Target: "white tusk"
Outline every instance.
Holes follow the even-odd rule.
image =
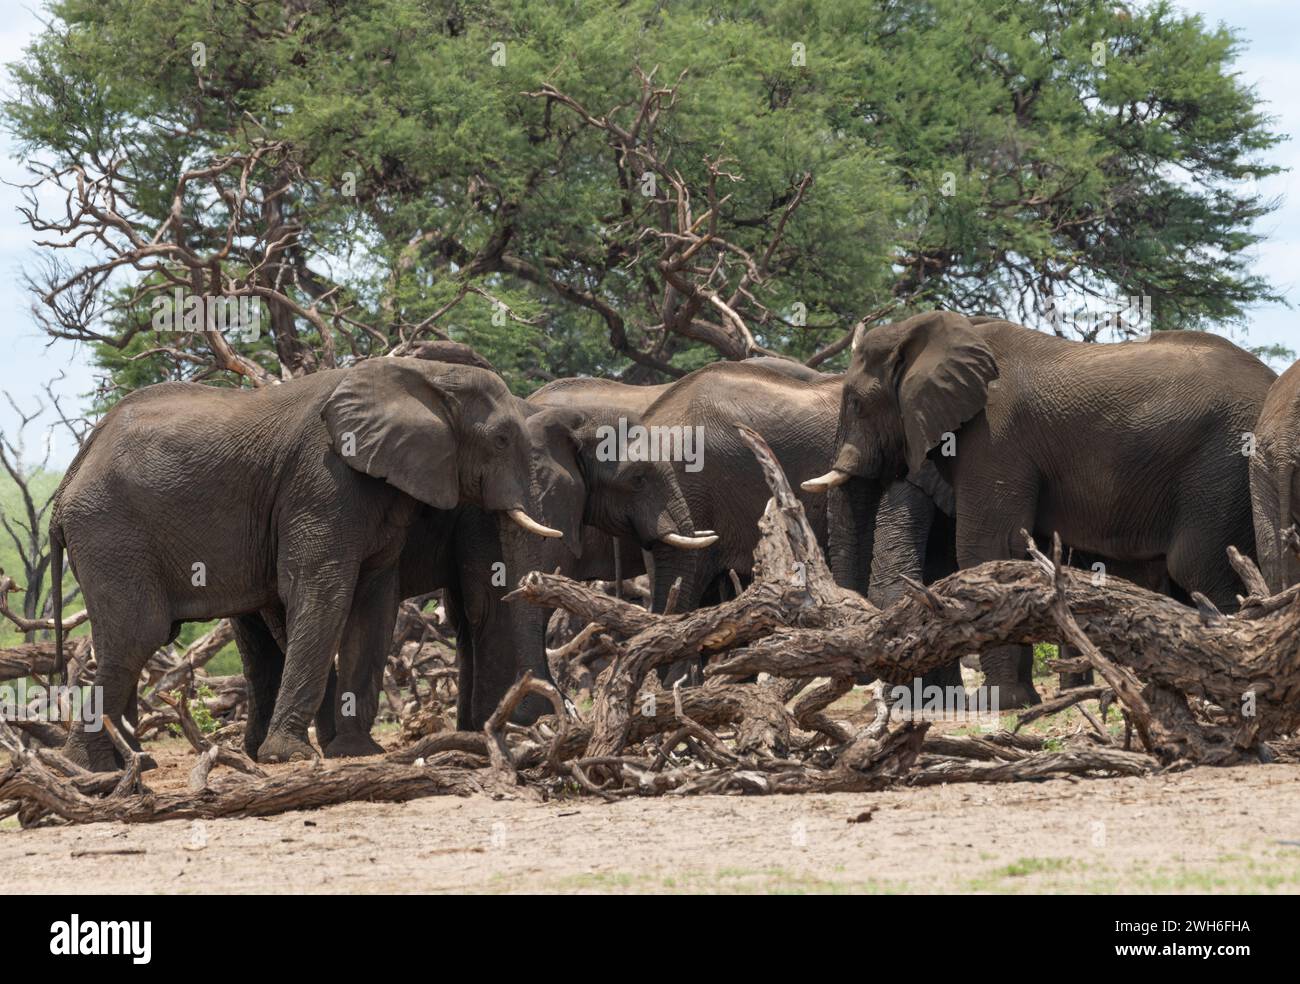
[[[833,468],[832,470],[821,476],[806,481],[801,484],[802,490],[810,492],[823,492],[829,489],[843,484],[851,478],[850,474]]]
[[[688,549],[692,550],[705,548],[717,542],[718,536],[714,534],[703,536],[684,536],[679,534],[669,533],[662,538],[664,542],[681,549]]]
[[[562,532],[542,525],[535,521],[522,510],[516,508],[508,511],[507,515],[520,526],[530,532],[544,537],[559,538],[563,536]]]

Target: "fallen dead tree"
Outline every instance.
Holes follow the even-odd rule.
[[[199,757],[186,793],[155,794],[143,784],[140,758],[119,743],[127,768],[107,778],[82,772],[52,751],[25,749],[6,725],[0,733],[13,761],[0,778],[0,813],[17,811],[25,823],[49,815],[73,822],[257,815],[360,799],[397,799],[478,792],[531,797],[592,796],[607,800],[646,795],[868,791],[901,785],[1032,780],[1052,776],[1135,776],[1171,768],[1296,757],[1295,741],[1285,737],[1300,728],[1299,588],[1271,597],[1248,559],[1232,556],[1248,590],[1238,613],[1224,616],[1202,599],[1194,609],[1112,577],[1102,586],[1062,563],[1059,543],[1047,555],[1026,537],[1031,560],[988,563],[927,586],[911,584],[909,594],[883,611],[835,585],[796,497],[762,438],[741,427],[772,488],[750,586],[729,603],[686,614],[653,614],[626,600],[557,575],[529,573],[514,594],[515,601],[565,609],[582,630],[564,646],[569,660],[598,655],[605,667],[595,680],[590,713],[581,713],[553,685],[525,676],[509,691],[483,733],[436,733],[374,762],[285,767],[268,776],[232,750],[197,733],[183,702],[166,701]],[[976,735],[934,735],[927,720],[900,720],[879,697],[862,725],[839,720],[831,709],[862,672],[902,685],[973,650],[1001,644],[1068,640],[1100,677],[1099,685],[1066,692],[1022,717],[1022,722],[1077,706],[1091,727],[1054,741],[1002,729]],[[699,656],[710,658],[704,685],[663,690],[656,669]],[[547,697],[554,712],[528,727],[507,724],[511,709],[529,692]],[[1119,706],[1128,727],[1122,743],[1103,726],[1108,706]],[[245,773],[209,781],[220,764]],[[1101,719],[1084,704],[1097,700]]]

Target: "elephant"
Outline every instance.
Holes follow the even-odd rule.
[[[644,413],[643,422],[650,427],[702,428],[702,453],[699,462],[673,461],[676,478],[686,498],[694,526],[715,531],[719,542],[690,556],[678,603],[687,611],[727,593],[729,570],[748,578],[759,535],[758,522],[771,495],[755,457],[740,437],[735,425],[746,424],[762,435],[772,448],[793,485],[824,471],[834,451],[835,426],[841,381],[839,376],[817,374],[816,380],[803,380],[765,365],[736,362],[716,362],[698,369],[669,386]],[[800,492],[810,524],[822,545],[826,543],[826,498]],[[655,557],[656,588],[663,580]]]
[[[583,410],[605,410],[622,411],[642,415],[656,399],[673,384],[637,385],[596,377],[573,377],[553,380],[532,393],[527,401],[535,406],[562,407]]]
[[[1022,529],[1045,541],[1056,532],[1069,547],[1148,571],[1157,559],[1174,589],[1203,593],[1222,609],[1234,606],[1237,581],[1226,555],[1231,544],[1254,553],[1244,436],[1251,433],[1275,374],[1262,362],[1222,337],[1196,332],[1164,332],[1139,340],[1101,345],[1070,341],[1000,320],[973,322],[953,312],[933,311],[857,334],[843,387],[834,466],[805,487],[822,492],[861,476],[878,480],[905,476],[921,485],[937,477],[952,494],[956,561],[962,568],[1022,554]],[[983,656],[989,683],[1012,688],[1024,682],[1011,653],[1004,649]]]
[[[1254,430],[1256,446],[1250,461],[1250,490],[1258,556],[1261,570],[1270,590],[1278,592],[1300,581],[1300,562],[1284,535],[1289,528],[1300,522],[1300,377],[1300,361],[1289,368],[1274,382],[1267,395]]]
[[[698,385],[692,381],[701,373],[727,373],[740,367],[756,368],[794,380],[823,382],[828,377],[793,360],[771,356],[760,356],[737,362],[722,361],[705,366],[672,383],[655,385],[633,385],[606,379],[583,377],[555,380],[529,395],[528,401],[540,406],[573,408],[603,414],[599,423],[615,427],[622,416],[630,425],[655,423],[646,416],[652,405],[669,393]],[[678,610],[695,605],[708,585],[701,585],[698,598],[692,584],[697,576],[700,558],[676,556],[660,546],[650,551],[642,551],[634,537],[612,537],[588,525],[583,539],[582,564],[564,572],[578,579],[620,580],[652,573],[652,611],[662,611],[673,583],[681,575],[684,589],[678,596]],[[757,532],[755,528],[744,533],[750,545],[749,549],[740,548],[737,569],[747,574]],[[736,459],[756,477],[761,488],[766,490],[749,451],[740,446],[744,453]],[[693,527],[710,535],[713,531],[692,512]],[[677,466],[675,475],[680,484],[687,473]],[[726,439],[736,448],[734,430]],[[697,475],[690,480],[692,485],[700,484]],[[708,470],[709,477],[716,477],[719,472]]]
[[[574,577],[583,574],[587,545],[593,536],[625,535],[638,546],[660,543],[673,552],[709,546],[713,539],[693,535],[688,509],[669,466],[650,462],[623,465],[598,460],[598,430],[607,413],[539,406],[514,399],[534,449],[532,483],[536,515],[565,535],[559,540],[522,536],[511,522],[469,503],[449,512],[426,508],[411,526],[399,563],[401,598],[440,590],[457,637],[458,679],[457,728],[480,731],[514,680],[527,669],[538,679],[549,680],[544,632],[551,612],[522,601],[504,602],[522,575],[533,570],[560,571]],[[337,734],[338,754],[373,754],[380,747],[370,739],[388,646],[375,645],[361,663],[352,662],[340,651],[337,684],[317,720],[317,736]],[[531,695],[517,709],[513,719],[526,724],[550,709],[546,701]]]
[[[568,411],[537,411],[512,396],[523,417],[533,450],[533,510],[566,535],[561,539],[528,536],[506,516],[466,503],[448,511],[423,506],[410,525],[398,562],[398,597],[404,599],[443,590],[443,607],[456,634],[458,674],[457,726],[462,730],[480,730],[509,687],[526,669],[540,680],[550,680],[544,645],[546,613],[535,605],[504,603],[504,597],[526,571],[555,568],[562,551],[577,549],[584,498],[575,445],[584,417]],[[392,632],[378,609],[358,614],[358,619],[373,620],[366,647],[341,647],[316,719],[316,737],[328,758],[377,754],[383,750],[371,737]],[[249,682],[249,725],[245,733],[245,748],[253,755],[259,743],[257,707],[273,705],[279,676],[258,673],[258,667],[274,667],[283,662],[283,636],[272,625],[263,627],[264,613],[252,613],[235,620],[237,642]],[[511,716],[517,723],[530,723],[551,705],[530,694]]]
[[[609,487],[618,487],[616,464],[595,462],[595,433],[602,427],[618,427],[620,417],[628,427],[640,424],[645,411],[671,384],[635,385],[595,377],[575,377],[556,380],[540,388],[528,397],[528,404],[539,407],[578,409],[589,415],[591,420],[589,460],[593,473],[599,472]],[[641,539],[637,535],[616,534],[606,520],[595,519],[583,528],[580,556],[565,565],[562,572],[577,580],[605,580],[620,585],[622,581],[646,573],[649,567]],[[652,473],[676,487],[675,473],[670,463],[659,463]],[[690,513],[683,500],[678,517],[684,523],[690,524]],[[678,561],[667,563],[665,574],[671,570],[675,578]],[[657,600],[661,606],[666,600],[666,587]],[[594,518],[604,511],[597,507],[591,511]]]
[[[64,550],[83,589],[93,631],[104,712],[115,725],[136,720],[135,685],[148,655],[177,636],[181,623],[233,616],[239,640],[260,656],[269,638],[281,646],[284,658],[251,668],[250,685],[276,699],[257,703],[248,723],[263,762],[315,756],[306,730],[323,701],[334,654],[389,645],[398,602],[398,567],[408,528],[424,506],[450,511],[465,503],[508,516],[533,535],[561,536],[528,515],[531,448],[523,416],[501,378],[483,369],[410,359],[379,358],[249,391],[182,383],[162,383],[130,394],[105,415],[77,455],[53,498],[50,532],[54,578],[61,577]],[[65,746],[71,759],[96,770],[114,769],[118,759],[106,733],[76,728]],[[121,730],[137,748],[130,726]]]

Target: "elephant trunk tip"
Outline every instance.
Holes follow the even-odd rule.
[[[515,508],[508,510],[507,514],[514,522],[527,531],[543,537],[552,538],[563,538],[563,532],[547,527],[534,520],[522,509]]]
[[[837,468],[833,468],[825,474],[801,483],[801,488],[808,492],[824,492],[834,487],[840,486],[850,479],[850,474]]]

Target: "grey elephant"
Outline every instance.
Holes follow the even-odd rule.
[[[1300,363],[1295,363],[1274,382],[1267,395],[1254,430],[1256,442],[1255,452],[1250,461],[1250,489],[1260,570],[1272,591],[1280,591],[1300,581],[1300,561],[1287,542],[1284,532],[1300,523]]]
[[[679,611],[696,606],[702,598],[717,599],[718,576],[729,569],[718,565],[724,552],[738,573],[748,574],[758,528],[741,529],[745,522],[728,518],[728,524],[741,534],[689,557],[674,553],[661,544],[644,551],[635,537],[614,537],[590,525],[585,531],[582,563],[570,575],[580,579],[621,579],[652,573],[652,610],[662,611],[672,584],[681,576],[684,585],[677,602]],[[752,370],[762,371],[758,378],[780,377],[825,386],[826,376],[793,360],[764,355],[737,362],[715,362],[668,384],[632,385],[613,380],[585,377],[554,380],[527,398],[538,406],[574,408],[595,415],[594,424],[617,427],[620,417],[629,425],[688,425],[676,415],[676,404],[652,419],[649,408],[668,395],[699,391],[713,379],[733,378],[743,381]],[[751,455],[719,418],[712,421],[706,439],[705,473],[686,471],[683,462],[669,463],[687,499],[693,529],[714,536],[710,523],[716,511],[710,505],[705,508],[701,487],[711,481],[718,484],[710,492],[723,492],[731,481],[746,484],[746,503],[761,495],[766,502],[766,488]],[[720,451],[724,440],[729,450],[713,460],[714,444]],[[790,448],[791,456],[803,456],[802,449]],[[761,504],[751,517],[755,523],[762,510]],[[824,513],[813,496],[808,503]],[[739,468],[743,477],[733,475],[732,467]],[[747,404],[751,395],[737,394]],[[819,419],[810,426],[818,427],[825,420]],[[798,398],[801,412],[805,394]],[[733,371],[742,375],[727,377]]]
[[[564,534],[562,541],[522,535],[515,524],[474,504],[448,511],[424,509],[411,526],[399,563],[401,597],[411,597],[440,589],[457,638],[458,672],[457,726],[463,730],[480,730],[511,684],[527,669],[538,679],[550,679],[544,647],[548,610],[522,602],[507,603],[503,600],[527,571],[556,569],[572,577],[584,576],[593,560],[586,555],[593,537],[625,536],[639,547],[661,544],[670,554],[709,546],[713,539],[694,535],[688,511],[670,465],[648,462],[622,464],[598,459],[603,412],[541,407],[515,400],[535,452],[531,480],[536,517]],[[317,719],[317,737],[342,754],[372,754],[380,749],[368,736],[377,708],[387,644],[366,651],[340,649],[337,684],[327,693],[327,707]],[[529,697],[516,711],[515,720],[526,723],[550,709],[544,700]]]
[[[545,616],[535,605],[506,605],[501,598],[526,571],[554,568],[557,552],[579,539],[584,493],[573,484],[581,481],[574,448],[583,416],[562,411],[535,412],[517,400],[533,450],[531,499],[534,516],[546,515],[565,540],[528,535],[507,516],[467,503],[446,511],[423,505],[408,527],[398,566],[398,598],[407,598],[443,590],[443,607],[456,634],[458,671],[458,728],[480,730],[513,681],[527,669],[540,679],[549,679],[544,647]],[[370,737],[392,635],[385,608],[373,607],[354,613],[358,628],[341,644],[316,721],[316,739],[328,758],[379,754],[383,748]],[[245,749],[255,755],[264,735],[267,709],[274,706],[284,662],[283,612],[277,607],[231,619],[249,687]],[[530,695],[516,710],[513,720],[528,724],[550,705]]]
[[[503,600],[528,571],[559,571],[573,577],[584,575],[591,537],[626,536],[639,546],[662,547],[669,556],[709,546],[712,538],[694,536],[687,507],[668,465],[598,460],[600,414],[534,407],[521,401],[517,405],[537,453],[534,463],[534,488],[537,517],[565,534],[562,542],[521,536],[513,524],[475,506],[463,506],[450,515],[430,510],[413,524],[400,560],[400,593],[406,598],[440,589],[456,633],[459,674],[457,721],[463,732],[481,729],[510,686],[527,668],[538,679],[549,680],[544,639],[550,611],[529,603]],[[386,649],[376,649],[364,669],[347,662],[340,651],[337,697],[332,697],[334,729],[358,755],[378,749],[367,737],[376,709]],[[515,719],[527,723],[551,705],[534,698],[521,704]],[[330,732],[330,723],[317,719],[317,735]],[[349,693],[356,694],[349,709],[342,700]]]
[[[1247,443],[1274,375],[1261,361],[1223,338],[1196,332],[1163,332],[1143,340],[1104,345],[1071,342],[1004,321],[973,322],[952,312],[931,312],[858,334],[843,387],[837,451],[833,468],[807,486],[825,490],[854,478],[922,477],[931,468],[953,492],[956,560],[961,567],[1023,555],[1022,528],[1047,541],[1055,532],[1071,547],[1151,573],[1151,562],[1158,559],[1174,591],[1203,593],[1221,608],[1232,608],[1238,583],[1225,553],[1230,544],[1253,553],[1254,539],[1249,508]],[[1013,694],[1024,681],[1012,654],[1004,650],[983,657],[988,681]]]
[[[151,652],[175,638],[183,622],[259,614],[262,620],[236,623],[247,644],[253,631],[280,638],[284,657],[279,667],[252,669],[251,682],[278,674],[273,707],[260,702],[248,728],[263,734],[256,755],[266,762],[313,756],[307,730],[323,699],[334,653],[349,646],[365,652],[389,644],[399,596],[398,566],[408,528],[425,506],[448,511],[465,502],[508,515],[532,533],[559,536],[527,515],[531,448],[521,413],[499,376],[481,369],[408,359],[373,359],[349,369],[330,370],[251,392],[168,382],[127,396],[101,420],[65,475],[53,501],[51,531],[54,577],[60,576],[64,548],[84,592],[94,634],[97,667],[94,684],[103,688],[103,710],[116,725],[134,718],[137,676]],[[116,755],[106,734],[76,729],[66,747],[73,760],[100,770],[115,767]]]
[[[644,411],[672,384],[640,386],[595,377],[577,377],[554,380],[528,396],[528,404],[538,407],[576,409],[587,415],[590,424],[586,436],[586,460],[592,475],[598,477],[605,487],[635,496],[636,474],[620,475],[619,460],[598,460],[599,434],[605,428],[631,427],[642,424]],[[566,564],[562,572],[576,579],[616,581],[638,577],[654,565],[646,563],[654,544],[618,521],[608,507],[594,502],[583,529],[580,556]],[[676,486],[675,470],[669,462],[661,462],[650,468],[639,466],[641,485],[651,476],[664,485]],[[690,562],[662,548],[663,577],[675,578]],[[683,529],[694,530],[689,509],[683,499],[675,498],[673,520]],[[671,579],[662,586],[651,609],[662,611]]]
[[[685,570],[679,568],[673,575],[685,574],[679,602],[685,611],[727,595],[730,570],[748,578],[759,536],[758,521],[771,494],[752,451],[742,441],[735,425],[744,424],[759,432],[772,448],[793,486],[824,471],[835,450],[835,426],[841,382],[840,377],[815,374],[815,379],[800,379],[766,365],[718,361],[697,370],[669,386],[646,410],[643,419],[646,426],[697,430],[698,459],[689,462],[683,455],[672,463],[696,527],[712,530],[719,538],[715,544],[690,556]],[[826,542],[826,497],[800,492],[811,525],[823,546]],[[654,564],[656,585],[663,583],[657,556]]]

